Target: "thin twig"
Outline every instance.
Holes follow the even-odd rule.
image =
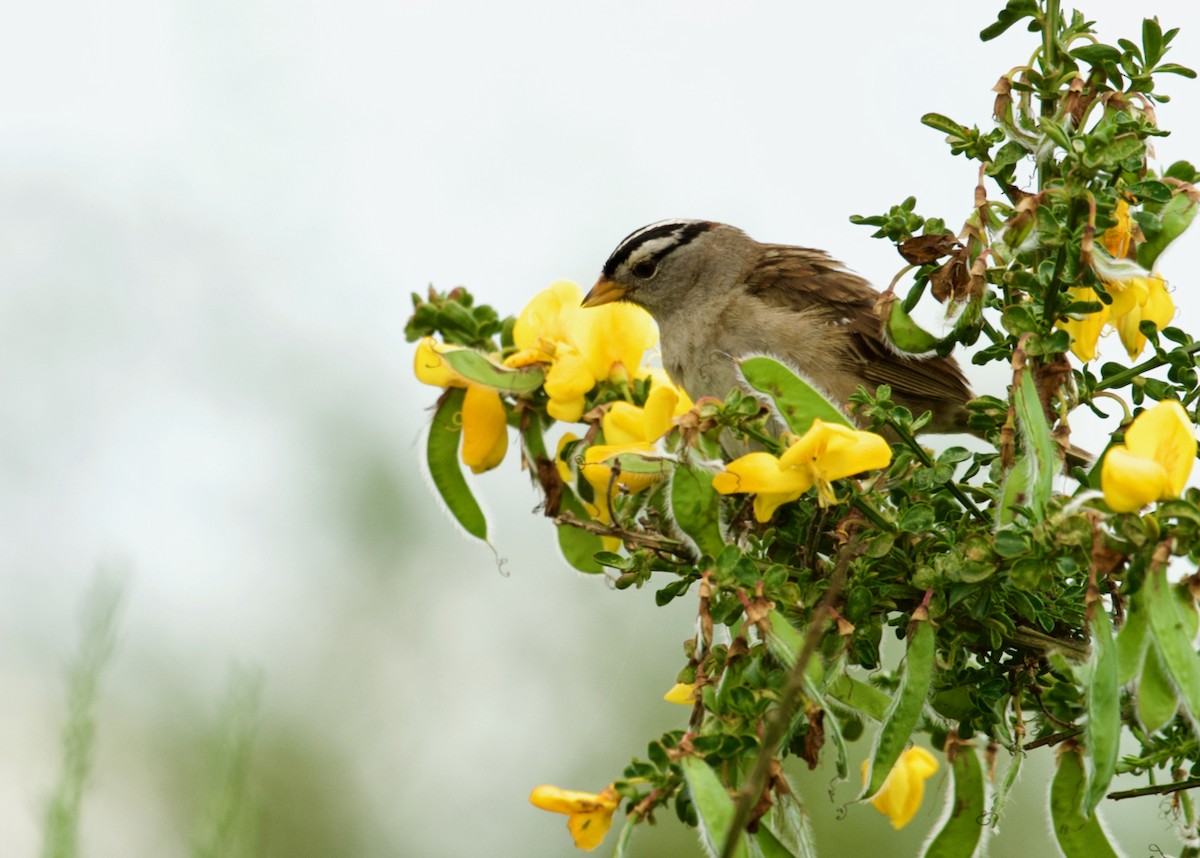
[[[1029,742],[1023,746],[1023,750],[1027,751],[1044,746],[1054,745],[1079,735],[1083,732],[1083,728],[1081,727],[1063,732],[1050,734]]]
[[[1093,387],[1093,392],[1121,386],[1148,371],[1167,364],[1170,359],[1162,356],[1156,356],[1135,366],[1101,380],[1098,384]],[[1200,352],[1200,340],[1174,350],[1181,353],[1190,355]]]
[[[1186,780],[1165,784],[1148,786],[1129,790],[1112,792],[1105,796],[1110,799],[1118,800],[1156,795],[1164,795],[1200,787],[1200,778],[1190,778]]]
[[[761,748],[751,771],[738,795],[733,820],[720,854],[721,858],[732,858],[752,812],[757,805],[779,746],[789,729],[803,690],[808,665],[818,645],[834,603],[840,594],[850,562],[859,553],[860,547],[857,543],[850,543],[843,550],[830,578],[828,589],[811,616],[801,649],[785,680],[778,703],[765,723]]]
[[[618,527],[580,519],[568,512],[559,515],[554,518],[555,525],[569,525],[602,536],[615,536],[626,542],[657,550],[665,551],[683,557],[684,544],[673,540],[642,533],[628,531]]]

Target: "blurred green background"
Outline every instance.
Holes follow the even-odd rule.
[[[1016,32],[984,46],[976,38],[998,3],[919,8],[906,4],[460,2],[68,2],[12,8],[0,33],[0,523],[0,855],[38,855],[62,759],[68,666],[75,656],[87,594],[101,569],[124,581],[115,652],[99,687],[95,757],[81,815],[81,856],[200,855],[215,799],[237,795],[240,854],[271,856],[556,856],[573,854],[564,819],[531,809],[526,795],[539,782],[598,791],[659,733],[683,724],[684,710],[664,703],[695,616],[689,598],[658,610],[649,591],[620,593],[565,566],[515,456],[475,483],[492,516],[495,552],[458,534],[421,475],[421,431],[437,392],[414,382],[403,332],[411,291],[464,284],[507,315],[557,277],[589,283],[616,242],[636,226],[669,216],[705,217],[739,224],[757,238],[823,247],[882,285],[903,263],[848,220],[917,193],[922,211],[957,221],[971,206],[974,172],[917,121],[926,110],[986,124],[996,77],[1029,55],[1034,37]],[[840,808],[855,792],[844,784],[831,802],[829,768],[797,775],[825,854],[913,853],[939,814],[943,773],[916,822],[898,835],[869,807]],[[1050,757],[1030,761],[991,856],[1051,854],[1044,796]],[[1137,34],[1143,13],[1184,28],[1174,55],[1184,64],[1200,61],[1200,10],[1172,0],[1149,7],[1099,0],[1084,7],[1107,38]],[[1194,82],[1170,79],[1160,159],[1200,158],[1200,92]],[[1106,809],[1110,827],[1131,856],[1175,847],[1160,803],[1145,798]],[[635,838],[633,855],[699,855],[693,834],[668,818]],[[1187,327],[1200,241],[1186,237],[1163,262]],[[243,763],[222,750],[222,731],[238,725],[253,739]]]

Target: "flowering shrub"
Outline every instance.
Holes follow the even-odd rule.
[[[957,231],[917,214],[913,197],[879,215],[851,218],[894,243],[907,264],[879,303],[880,322],[899,351],[969,354],[975,363],[1003,362],[1012,369],[1012,385],[970,402],[970,426],[987,448],[927,450],[918,437],[929,418],[894,404],[886,387],[857,391],[848,416],[774,359],[741,360],[744,388],[694,403],[653,366],[654,324],[643,311],[620,303],[582,310],[578,285],[559,281],[534,297],[516,319],[502,319],[463,290],[414,298],[415,372],[422,381],[442,389],[425,450],[435,487],[466,532],[486,540],[488,525],[462,473],[499,465],[513,434],[567,560],[582,572],[607,575],[618,589],[655,586],[659,605],[688,595],[697,604],[698,629],[667,698],[691,713],[595,795],[538,786],[530,799],[540,808],[567,814],[577,846],[594,849],[624,802],[620,852],[634,828],[669,806],[719,855],[816,855],[800,801],[780,762],[791,755],[814,767],[823,755],[846,780],[854,742],[871,722],[877,738],[864,757],[862,795],[898,828],[911,822],[942,753],[950,773],[950,802],[925,855],[975,855],[997,822],[1027,753],[1054,746],[1058,762],[1048,797],[1059,845],[1067,855],[1113,854],[1096,816],[1102,800],[1173,794],[1200,783],[1200,659],[1196,653],[1200,491],[1186,486],[1195,461],[1199,344],[1179,326],[1159,257],[1196,216],[1198,172],[1187,162],[1154,165],[1149,144],[1158,135],[1156,79],[1192,71],[1162,60],[1175,33],[1145,20],[1140,43],[1101,44],[1082,15],[1062,15],[1057,0],[1009,0],[984,40],[1025,21],[1041,40],[1032,58],[1000,77],[988,132],[930,113],[921,121],[946,135],[951,151],[979,163],[974,205]],[[1110,421],[1111,441],[1092,464],[1055,481],[1070,442],[1069,416],[1082,406]],[[909,314],[927,296],[946,305],[952,330],[940,339],[914,325]],[[1100,337],[1114,330],[1130,363],[1097,360]],[[884,634],[903,640],[904,657],[895,670],[881,669]],[[1190,801],[1170,806],[1185,841],[1197,830]],[[1148,774],[1147,788],[1111,793],[1116,773]],[[726,462],[722,438],[754,450]],[[1189,574],[1176,584],[1166,577],[1170,562]]]

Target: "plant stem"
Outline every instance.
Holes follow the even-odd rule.
[[[922,464],[928,467],[932,467],[934,463],[932,459],[924,449],[917,442],[913,435],[893,421],[889,420],[888,424],[896,433],[906,445],[910,447]],[[945,483],[946,488],[958,499],[960,503],[974,515],[979,521],[986,521],[986,516],[962,490],[958,485],[951,480]]]
[[[1096,391],[1122,386],[1149,370],[1165,365],[1169,362],[1166,357],[1155,356],[1142,363],[1107,378],[1103,380],[1092,389]],[[1200,352],[1200,340],[1180,348],[1175,351],[1190,355]]]
[[[1158,796],[1200,787],[1200,778],[1191,778],[1181,781],[1109,793],[1106,797],[1113,800],[1150,796]]]
[[[1056,77],[1057,55],[1056,47],[1060,14],[1060,0],[1047,0],[1043,20],[1042,71],[1045,79]],[[1046,116],[1054,115],[1057,98],[1046,98],[1044,89],[1041,101],[1041,115]]]
[[[790,726],[804,686],[807,666],[813,655],[824,631],[834,603],[840,595],[850,562],[861,548],[853,542],[843,549],[831,576],[829,587],[810,618],[802,646],[781,690],[778,703],[764,725],[762,743],[753,767],[737,798],[734,817],[726,840],[720,852],[721,858],[733,858],[743,832],[760,797],[776,753]]]

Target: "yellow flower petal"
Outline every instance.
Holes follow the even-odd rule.
[[[812,487],[813,481],[809,474],[795,469],[781,469],[780,460],[766,452],[754,452],[743,456],[727,464],[725,471],[714,476],[712,485],[721,494],[742,493],[789,493],[796,492],[798,496]]]
[[[556,419],[565,422],[577,422],[581,417],[584,406],[584,395],[594,387],[595,381],[582,357],[575,352],[558,355],[547,373],[543,388],[551,400],[548,406],[548,413]]]
[[[568,820],[568,828],[573,837],[575,846],[580,850],[589,851],[594,850],[603,840],[612,823],[612,810],[601,809],[596,811],[572,814]]]
[[[643,428],[644,440],[654,442],[668,432],[672,426],[672,418],[676,412],[676,408],[680,398],[678,391],[672,386],[652,386],[643,409]]]
[[[541,348],[546,343],[569,342],[577,318],[582,311],[582,291],[578,285],[569,281],[557,281],[549,287],[536,295],[526,306],[519,315],[513,329],[513,341],[519,350]]]
[[[870,800],[873,806],[888,817],[893,827],[897,830],[907,825],[915,816],[922,802],[925,788],[924,782],[938,770],[938,762],[928,750],[920,747],[912,747],[903,752],[879,790]],[[869,761],[864,761],[862,767],[863,781],[866,785],[870,765]]]
[[[1135,455],[1123,446],[1118,445],[1108,451],[1102,464],[1101,482],[1106,502],[1115,512],[1133,512],[1160,498],[1167,488],[1167,474],[1163,466],[1153,460]]]
[[[1132,220],[1126,200],[1118,200],[1114,214],[1118,223],[1104,232],[1102,236],[1103,247],[1115,258],[1123,258],[1130,255],[1132,232]]]
[[[419,341],[414,358],[414,373],[418,380],[426,384],[439,387],[467,387],[467,381],[451,368],[441,356],[444,352],[458,347],[447,346],[438,342],[431,337],[424,337]]]
[[[633,304],[617,302],[581,311],[576,319],[572,334],[572,341],[586,359],[593,376],[598,380],[610,379],[616,366],[622,366],[630,378],[639,372],[644,352],[655,345],[658,339],[657,327],[648,312]]]
[[[500,396],[494,389],[479,384],[468,384],[464,399],[462,414],[463,424],[462,461],[476,474],[495,468],[503,459],[508,448],[507,413]]]
[[[573,476],[570,465],[565,456],[565,449],[568,444],[579,440],[578,436],[571,433],[565,433],[560,439],[557,445],[555,457],[555,465],[560,478],[565,483],[569,484],[573,481]]]
[[[1097,342],[1104,327],[1110,316],[1110,306],[1104,305],[1096,312],[1088,314],[1079,319],[1069,318],[1059,322],[1058,326],[1068,332],[1072,339],[1071,350],[1081,361],[1089,361],[1095,359]],[[1100,300],[1096,291],[1089,287],[1080,287],[1067,290],[1072,302],[1096,302]]]
[[[530,796],[530,802],[540,809],[569,815],[568,826],[577,847],[583,850],[591,850],[600,844],[611,825],[613,814],[619,805],[619,798],[611,785],[597,794],[566,790],[547,785],[535,787]]]
[[[547,413],[553,418],[561,422],[572,423],[580,421],[585,405],[585,398],[581,395],[576,397],[565,399],[551,399],[547,404]]]
[[[804,494],[806,490],[800,491],[778,493],[764,492],[756,494],[753,505],[756,521],[763,523],[770,520],[779,506],[796,500]]]
[[[1164,493],[1159,497],[1178,497],[1182,492],[1193,469],[1197,450],[1197,444],[1194,425],[1180,403],[1174,400],[1164,400],[1139,414],[1125,434],[1125,446],[1132,455],[1157,462],[1163,469],[1165,476]]]
[[[648,368],[647,373],[651,379],[652,391],[660,387],[666,386],[675,391],[678,397],[673,416],[680,416],[688,412],[694,407],[694,403],[684,389],[674,384],[662,368]]]
[[[526,348],[509,355],[503,362],[505,366],[512,368],[521,368],[535,364],[552,362],[555,353],[545,351],[540,348]]]
[[[620,445],[647,441],[645,434],[645,416],[643,410],[628,402],[619,401],[612,404],[602,418],[601,422],[605,443],[609,445]]]
[[[695,691],[695,683],[676,683],[664,696],[664,700],[671,703],[690,706],[694,704],[693,696]]]
[[[661,479],[661,474],[639,473],[623,471],[619,474],[614,484],[612,480],[612,469],[607,460],[624,453],[653,453],[653,445],[643,442],[615,445],[593,445],[585,451],[581,472],[602,499],[611,484],[614,491],[619,486],[630,492],[635,494],[653,485]]]

